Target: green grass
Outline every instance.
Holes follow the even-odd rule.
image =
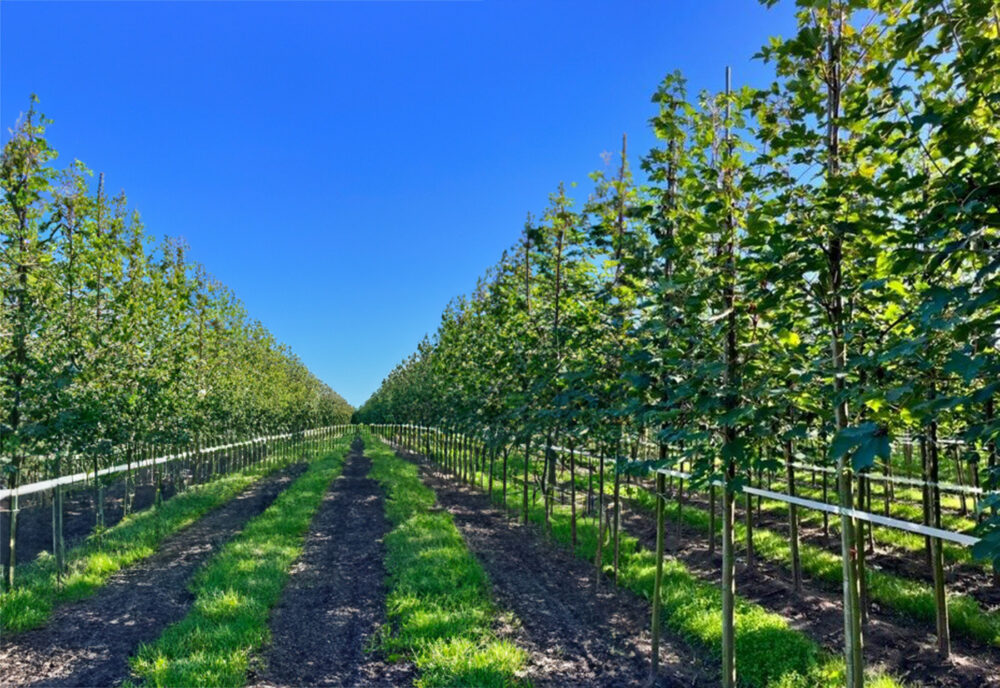
[[[812,688],[844,686],[844,658],[824,651],[806,635],[789,627],[783,617],[738,597],[736,612],[736,656],[738,680],[741,685],[756,688]],[[665,625],[676,634],[716,658],[721,657],[721,591],[715,586],[701,581],[676,560],[668,559],[664,561],[664,579],[661,591],[662,613]],[[651,600],[655,570],[655,553],[641,548],[637,540],[621,530],[619,585]],[[576,554],[591,562],[595,560],[598,534],[594,520],[578,518]],[[557,541],[567,546],[571,541],[569,506],[556,505],[551,520],[551,535]],[[512,456],[509,464],[508,481],[509,508],[520,515],[521,461]],[[871,671],[866,683],[877,688],[887,688],[901,684],[880,671]],[[539,525],[544,524],[544,507],[540,504],[529,504],[529,519]],[[606,541],[603,551],[603,566],[608,571],[612,565],[613,549]],[[493,499],[499,505],[502,499],[496,483]],[[481,484],[483,475],[477,473],[474,483]]]
[[[394,527],[385,540],[390,592],[387,599],[388,624],[380,635],[379,646],[387,655],[404,654],[412,658],[420,673],[416,685],[422,688],[445,686],[471,686],[498,687],[522,685],[516,676],[526,662],[526,653],[509,641],[497,638],[493,630],[497,612],[492,603],[486,573],[467,549],[449,513],[431,510],[435,502],[434,492],[420,482],[416,466],[397,458],[393,451],[380,442],[372,441],[365,453],[373,460],[371,476],[381,484],[387,495],[386,514]]]
[[[63,586],[58,585],[54,557],[45,555],[18,570],[18,582],[15,588],[0,595],[0,628],[5,631],[18,632],[41,626],[47,621],[56,605],[89,597],[102,587],[112,574],[153,554],[164,538],[192,524],[208,512],[234,498],[263,476],[286,464],[256,465],[242,472],[232,473],[205,484],[194,486],[166,501],[159,507],[131,514],[104,532],[101,538],[93,536],[67,552],[67,571],[63,577]]]
[[[137,653],[130,661],[134,673],[149,686],[240,686],[245,684],[250,655],[268,641],[270,609],[278,600],[286,584],[289,569],[302,551],[307,530],[329,486],[341,471],[346,448],[343,444],[314,463],[261,514],[254,519],[195,575],[190,586],[195,598],[187,617],[167,628],[155,642],[141,645]]]

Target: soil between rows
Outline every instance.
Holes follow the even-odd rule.
[[[547,541],[536,527],[516,524],[491,505],[487,496],[473,489],[456,485],[424,461],[418,461],[424,482],[435,490],[439,504],[450,512],[469,548],[488,573],[498,607],[513,612],[521,626],[510,630],[516,643],[530,653],[527,676],[535,686],[648,686],[650,643],[648,602],[605,581],[596,592],[593,581],[594,568],[568,551]],[[703,663],[687,645],[665,633],[661,640],[661,669],[656,686],[693,688],[718,685],[717,670]],[[400,453],[407,458],[414,460],[414,455]]]
[[[141,643],[155,640],[168,625],[181,619],[187,612],[193,599],[186,585],[197,568],[244,527],[248,521],[265,510],[290,483],[306,469],[305,464],[297,464],[262,479],[230,501],[207,514],[190,526],[164,539],[159,549],[149,558],[113,575],[94,597],[58,608],[45,627],[0,640],[0,664],[4,686],[115,686],[129,677],[128,658]]]
[[[272,642],[262,661],[258,659],[251,668],[250,685],[264,686],[409,686],[414,676],[414,667],[408,662],[388,663],[364,650],[385,619],[386,580],[383,538],[391,527],[384,515],[383,495],[377,482],[367,477],[372,462],[361,453],[362,445],[356,443],[347,457],[342,474],[332,485],[311,525],[302,555],[293,568],[281,600],[272,613],[271,624]]]

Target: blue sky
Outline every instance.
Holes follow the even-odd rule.
[[[0,5],[0,119],[5,137],[33,91],[53,123],[49,138],[64,165],[76,157],[106,176],[110,190],[124,189],[154,235],[184,236],[198,261],[242,298],[250,312],[296,352],[315,373],[357,406],[364,401],[391,368],[435,328],[448,299],[472,289],[477,278],[517,239],[527,211],[539,212],[560,180],[583,182],[627,131],[633,162],[653,144],[646,123],[655,110],[648,99],[665,73],[680,68],[693,90],[722,87],[725,64],[734,66],[734,83],[766,84],[768,68],[750,58],[769,36],[793,32],[791,2],[769,11],[751,0],[572,1],[486,0],[463,2],[33,2],[4,0]]]

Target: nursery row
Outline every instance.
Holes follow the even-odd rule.
[[[55,167],[56,152],[46,140],[47,118],[37,111],[35,99],[5,141],[0,158],[0,384],[0,489],[13,491],[0,507],[4,589],[14,584],[21,485],[80,472],[94,474],[106,468],[158,456],[349,421],[352,409],[341,397],[314,376],[257,321],[251,318],[234,294],[188,258],[183,240],[166,239],[154,245],[137,212],[129,208],[124,193],[109,193],[102,174],[96,180],[79,160],[60,170]],[[63,495],[58,488],[52,496],[61,510]]]
[[[1000,127],[995,96],[1000,88],[1000,22],[995,3],[980,1],[797,2],[797,27],[786,37],[770,37],[756,56],[773,72],[762,88],[734,87],[731,71],[720,68],[719,91],[689,96],[683,74],[669,74],[654,92],[650,124],[657,143],[639,159],[642,177],[635,177],[626,144],[591,176],[592,186],[578,206],[561,182],[538,217],[529,215],[521,237],[469,293],[448,304],[436,333],[398,366],[354,416],[356,422],[424,425],[467,434],[495,450],[545,451],[541,492],[550,504],[557,491],[557,446],[583,448],[614,463],[614,476],[685,466],[697,488],[721,484],[716,494],[721,555],[722,684],[735,685],[735,504],[744,487],[800,463],[830,472],[827,499],[835,502],[847,686],[863,685],[868,583],[866,550],[871,524],[852,510],[872,511],[877,482],[895,476],[919,479],[922,526],[944,530],[946,483],[960,483],[977,530],[971,556],[1000,566],[1000,514],[997,395],[1000,390],[1000,211],[996,191],[1000,174]],[[927,544],[935,605],[935,641],[942,660],[952,654],[945,547],[932,536]],[[655,446],[654,457],[637,450],[645,439]]]

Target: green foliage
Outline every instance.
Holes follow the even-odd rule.
[[[733,491],[790,460],[837,468],[834,491],[838,505],[855,507],[870,474],[899,470],[897,448],[916,439],[925,482],[940,482],[943,463],[955,461],[965,483],[1000,489],[1000,418],[995,410],[1000,381],[1000,145],[1000,60],[1000,14],[989,0],[833,1],[796,3],[796,29],[786,38],[771,38],[756,56],[774,70],[772,82],[759,89],[739,88],[688,96],[683,74],[669,74],[653,95],[656,144],[641,160],[646,183],[633,183],[625,150],[592,175],[592,192],[575,212],[561,183],[539,222],[529,219],[522,237],[483,278],[473,295],[451,303],[436,334],[393,372],[354,416],[359,422],[424,425],[465,433],[484,443],[492,456],[542,443],[587,449],[608,459],[615,486],[622,474],[682,463],[692,471],[694,488],[721,479]],[[924,621],[931,618],[925,586],[869,570],[855,538],[865,533],[863,526],[839,529],[843,559],[809,550],[806,557],[832,579],[838,562],[847,581],[843,588],[851,686],[859,684],[862,659],[860,575],[869,576],[871,594]],[[988,493],[979,506],[981,543],[969,551],[934,547],[932,571],[939,593],[947,577],[938,552],[952,562],[975,558],[1000,565],[1000,502]],[[994,622],[967,596],[952,596],[947,604],[955,629],[992,643]],[[919,518],[936,527],[952,527],[937,490],[928,490]],[[551,451],[544,466],[522,476],[551,494],[555,471]],[[914,551],[912,535],[890,536]],[[573,256],[567,281],[561,269],[565,256]],[[948,635],[938,628],[942,652]]]
[[[64,473],[118,464],[139,449],[193,445],[223,439],[348,422],[352,409],[343,399],[315,377],[259,323],[250,318],[234,294],[189,260],[185,244],[168,238],[154,246],[137,213],[129,211],[124,194],[109,199],[102,174],[95,187],[90,170],[77,161],[58,173],[52,165],[56,154],[45,141],[46,118],[36,112],[36,99],[11,133],[0,156],[0,292],[0,362],[0,485],[7,487]]]

